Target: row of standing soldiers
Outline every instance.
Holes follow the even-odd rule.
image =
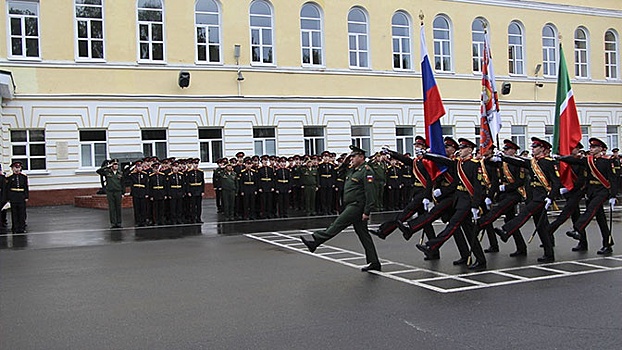
[[[199,159],[195,158],[186,160],[164,160],[160,162],[156,158],[149,157],[134,162],[132,166],[120,171],[118,160],[113,160],[107,165],[101,168],[96,172],[106,177],[106,193],[108,198],[110,213],[110,221],[113,228],[121,227],[121,199],[125,189],[129,187],[133,202],[135,226],[174,224],[202,223],[202,199],[205,189],[204,172],[198,168]]]
[[[308,216],[340,213],[343,206],[343,196],[344,178],[339,176],[336,170],[345,158],[345,154],[336,159],[336,154],[326,151],[318,157],[314,156],[303,158],[296,156],[288,158],[283,157],[271,158],[266,155],[254,158],[244,156],[244,152],[239,152],[235,158],[217,160],[218,168],[214,170],[213,179],[218,212],[223,213],[228,220],[241,219],[288,217],[289,210],[293,208],[303,211]],[[395,159],[388,159],[386,155],[377,152],[368,163],[375,173],[376,208],[381,211],[385,209],[392,210],[403,208],[411,198],[414,190],[414,180],[411,164],[401,164]]]
[[[518,257],[527,255],[527,246],[519,229],[532,217],[545,254],[537,261],[542,262],[554,262],[553,234],[568,218],[573,216],[573,229],[565,234],[580,241],[573,251],[587,251],[586,226],[596,217],[602,236],[602,247],[597,253],[603,255],[612,253],[613,240],[605,216],[603,205],[608,201],[611,209],[615,206],[618,187],[619,159],[605,156],[606,144],[595,138],[590,138],[590,150],[588,156],[581,156],[577,150],[571,155],[560,157],[556,160],[550,156],[551,146],[547,141],[534,137],[531,144],[532,154],[531,159],[515,156],[519,148],[512,140],[505,140],[502,153],[493,154],[492,148],[478,158],[471,156],[476,146],[472,141],[461,138],[457,142],[450,138],[445,138],[445,149],[448,156],[426,153],[427,144],[424,138],[416,137],[417,158],[411,159],[385,148],[385,153],[406,163],[411,161],[416,179],[414,196],[406,208],[393,219],[381,224],[378,230],[369,231],[383,240],[398,227],[402,231],[405,239],[409,240],[416,232],[423,230],[428,240],[415,246],[425,254],[425,260],[435,260],[440,258],[439,248],[453,236],[461,256],[453,265],[469,265],[470,269],[486,269],[485,252],[498,252],[497,234],[504,243],[511,237],[515,240],[516,250],[509,256]],[[546,212],[560,195],[566,197],[566,205],[554,222],[549,223]],[[572,171],[575,181],[565,187],[561,183],[558,168],[566,169],[568,164],[568,171]],[[478,236],[483,230],[487,233],[491,247],[483,251]],[[440,218],[448,225],[437,236],[431,223]],[[493,228],[493,223],[503,214],[505,223],[502,227]],[[581,213],[579,209],[579,202],[585,198],[587,208]],[[517,205],[524,201],[525,204],[517,214]],[[442,175],[436,176],[440,168],[445,170]],[[475,255],[475,261],[470,261],[471,254]],[[579,142],[575,150],[583,147]]]

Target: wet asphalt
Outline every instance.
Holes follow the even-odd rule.
[[[569,250],[577,243],[563,234],[569,227],[568,223],[558,230],[555,249],[557,261],[583,261],[590,259],[606,262],[611,270],[445,294],[370,273],[253,239],[244,234],[279,232],[294,236],[327,226],[335,216],[228,222],[220,222],[212,199],[204,201],[203,225],[132,228],[132,210],[124,210],[124,229],[109,229],[107,211],[66,206],[29,208],[27,239],[9,239],[9,247],[0,250],[0,349],[454,349],[458,348],[475,349],[619,349],[622,344],[622,248],[614,245],[614,254],[606,259],[597,255],[599,236],[596,224],[588,226],[590,250],[579,254]],[[450,263],[459,257],[452,241],[445,243],[440,261],[426,262],[415,248],[416,238],[406,243],[398,230],[386,240],[374,239],[381,258],[452,275],[470,273]],[[535,260],[542,254],[537,237],[529,246],[529,256],[519,259],[507,257],[514,249],[513,243],[501,244],[501,252],[487,255],[489,271],[537,264]],[[354,234],[347,230],[326,244],[353,252],[363,252]],[[622,241],[619,206],[613,216],[614,239]],[[372,225],[376,225],[394,214],[372,214]],[[534,228],[530,220],[522,234],[527,238]],[[438,233],[443,225],[435,225]]]

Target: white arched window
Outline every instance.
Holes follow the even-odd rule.
[[[104,61],[104,37],[103,0],[93,0],[89,1],[79,0],[75,0],[75,4],[76,36],[77,40],[76,45],[76,60],[85,60]]]
[[[251,52],[251,62],[257,64],[265,64],[274,65],[274,47],[273,18],[271,5],[267,1],[261,0],[256,0],[251,3],[250,10]]]
[[[588,34],[586,29],[580,27],[575,30],[574,41],[575,72],[575,77],[580,78],[586,78],[589,76],[588,67],[588,56],[589,52]]]
[[[349,64],[351,68],[369,68],[369,59],[368,20],[365,12],[362,8],[355,7],[350,10],[348,14],[348,27],[349,49]]]
[[[524,74],[524,32],[522,26],[517,22],[515,21],[510,23],[508,30],[508,72],[511,74],[515,74],[520,75]]]
[[[196,61],[199,63],[221,63],[221,36],[219,3],[214,0],[197,0],[195,4],[195,22],[196,44]]]
[[[451,53],[451,29],[450,24],[447,18],[443,16],[438,16],[434,19],[433,24],[434,58],[435,70],[449,72],[452,70]]]
[[[310,3],[305,3],[302,8],[300,13],[301,29],[302,64],[305,66],[321,66],[324,64],[323,55],[323,43],[322,20],[320,8],[316,4]]]
[[[138,34],[139,52],[139,62],[164,62],[165,52],[163,10],[163,4],[161,0],[138,0],[137,5]]]
[[[393,69],[409,70],[412,69],[411,31],[410,21],[408,15],[402,11],[397,11],[392,18],[392,33]]]
[[[543,27],[542,34],[542,50],[543,54],[542,61],[542,72],[543,76],[547,76],[551,77],[556,76],[557,72],[558,47],[557,30],[553,25],[548,24]]]
[[[619,57],[618,48],[618,38],[617,34],[614,30],[610,29],[606,31],[604,38],[605,60],[605,77],[609,79],[618,79],[619,76],[618,71],[619,62],[618,64]]]
[[[484,25],[488,26],[486,20],[482,18],[476,18],[472,23],[471,32],[472,30],[472,68],[473,72],[481,72],[481,68],[484,55],[484,44],[485,30]]]

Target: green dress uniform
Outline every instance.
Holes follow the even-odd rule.
[[[318,172],[317,168],[310,166],[305,166],[301,169],[300,178],[301,187],[302,187],[304,191],[304,208],[306,215],[316,215],[315,207],[316,197],[316,192],[318,188]]]
[[[374,183],[376,194],[376,206],[375,206],[378,211],[384,211],[384,193],[386,182],[386,177],[387,167],[386,163],[379,161],[372,161],[369,165],[374,173],[376,181]]]
[[[229,171],[225,170],[220,175],[220,182],[222,190],[222,204],[224,215],[227,220],[233,220],[235,217],[235,198],[238,191],[238,175],[234,170]]]
[[[111,227],[116,228],[121,227],[122,219],[122,195],[124,190],[123,179],[123,175],[120,170],[114,171],[109,167],[105,167],[97,170],[96,172],[100,175],[105,177],[106,181],[106,193],[109,209],[109,215]]]
[[[337,170],[340,172],[345,172],[345,181],[343,195],[344,209],[332,224],[325,230],[314,232],[313,236],[316,246],[334,237],[339,233],[350,225],[353,225],[355,231],[365,251],[367,263],[379,270],[380,264],[373,241],[368,231],[368,222],[362,219],[363,214],[370,215],[371,211],[375,209],[376,198],[375,197],[374,172],[368,164],[364,163],[355,168],[350,168],[345,163]]]

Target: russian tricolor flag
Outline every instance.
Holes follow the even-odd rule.
[[[439,119],[446,114],[442,101],[429,60],[428,55],[425,38],[424,26],[421,24],[420,33],[422,81],[423,87],[424,113],[424,122],[426,139],[430,146],[430,152],[441,155],[446,156],[441,124]],[[444,169],[440,170],[437,168],[431,170],[426,163],[426,167],[434,180]]]

